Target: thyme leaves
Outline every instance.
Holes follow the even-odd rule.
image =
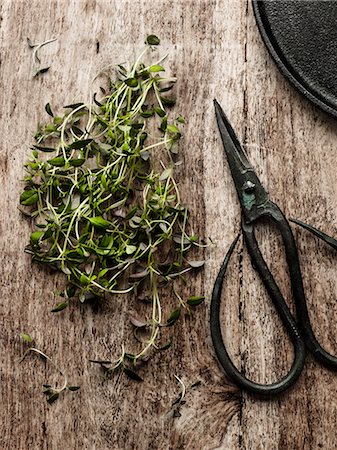
[[[187,256],[192,248],[203,246],[191,228],[187,209],[182,203],[175,170],[181,163],[177,158],[184,120],[180,115],[172,120],[168,110],[176,103],[167,94],[176,82],[175,78],[161,75],[166,70],[162,65],[164,57],[147,65],[140,60],[161,42],[155,35],[147,37],[147,48],[129,69],[121,65],[116,66],[117,79],[113,81],[109,92],[102,90],[104,97],[97,100],[95,93],[92,103],[77,103],[65,106],[64,114],[56,115],[49,102],[45,107],[50,122],[38,126],[32,153],[26,164],[25,189],[20,197],[20,203],[26,209],[35,227],[26,250],[34,261],[50,266],[64,273],[69,284],[63,293],[64,300],[51,309],[53,313],[59,313],[68,307],[72,298],[77,297],[82,302],[92,298],[107,298],[117,294],[132,294],[140,299],[140,292],[145,292],[150,305],[149,316],[144,320],[132,318],[136,341],[142,346],[135,352],[126,351],[123,343],[121,355],[112,361],[94,360],[109,372],[120,367],[129,378],[140,381],[141,377],[134,371],[138,365],[149,358],[152,351],[169,348],[171,344],[163,346],[160,342],[161,327],[171,325],[178,320],[183,309],[191,314],[193,308],[203,302],[204,296],[197,295],[184,300],[178,292],[175,283],[189,272],[202,268],[204,261],[188,260]],[[172,289],[178,304],[170,315],[162,303],[161,289]]]

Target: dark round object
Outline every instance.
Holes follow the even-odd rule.
[[[337,1],[305,1],[301,0],[271,1],[263,1],[253,0],[253,7],[258,26],[263,39],[269,51],[283,74],[296,86],[298,90],[318,106],[337,117]]]

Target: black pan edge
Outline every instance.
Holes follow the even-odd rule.
[[[323,110],[337,118],[337,109],[335,105],[331,105],[325,97],[320,95],[318,91],[313,89],[305,83],[292,67],[288,63],[280,51],[277,42],[274,40],[269,28],[267,20],[265,20],[263,5],[264,1],[258,0],[252,0],[253,10],[258,27],[263,40],[268,50],[282,74],[306,97],[312,102]]]

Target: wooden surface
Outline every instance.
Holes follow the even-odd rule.
[[[210,343],[208,323],[209,300],[214,279],[224,254],[239,229],[239,205],[216,127],[212,102],[214,96],[222,104],[271,196],[288,215],[302,219],[337,236],[337,123],[303,99],[279,73],[263,45],[255,23],[250,2],[246,0],[130,0],[100,1],[2,0],[0,7],[0,117],[1,252],[2,260],[0,321],[1,449],[82,449],[136,449],[309,450],[337,448],[337,376],[308,357],[304,372],[292,390],[272,401],[263,401],[242,393],[230,384],[218,366]],[[167,63],[178,78],[176,111],[187,117],[183,149],[185,166],[179,178],[184,200],[189,206],[196,230],[201,236],[210,237],[216,244],[205,250],[206,270],[186,288],[186,293],[206,291],[207,306],[199,308],[194,321],[184,320],[174,328],[174,348],[150,360],[144,383],[136,384],[120,374],[105,382],[98,368],[87,361],[91,357],[111,358],[125,339],[131,339],[124,299],[119,299],[97,310],[74,303],[70,310],[55,316],[49,312],[56,301],[52,293],[63,286],[62,276],[51,275],[34,265],[23,251],[31,230],[17,209],[23,169],[37,122],[45,120],[44,104],[50,101],[56,110],[66,103],[88,99],[91,78],[104,65],[133,60],[148,33],[155,33],[162,38],[161,52],[170,54]],[[290,367],[292,355],[291,345],[241,243],[225,282],[223,319],[226,341],[235,360],[252,379],[264,382],[275,380]],[[336,255],[304,231],[294,228],[299,248],[311,318],[317,335],[328,350],[337,353],[336,332]],[[18,336],[22,330],[35,336],[37,345],[65,368],[72,383],[81,385],[81,392],[67,395],[50,407],[41,393],[41,384],[54,378],[53,371],[36,357],[17,364],[24,347]],[[259,236],[264,252],[291,305],[292,301],[279,237],[271,228],[260,227]],[[26,40],[41,41],[54,36],[59,40],[41,50],[41,59],[52,68],[43,76],[33,79],[31,56]],[[180,417],[172,418],[168,413],[180,387],[173,375],[180,376],[187,386],[200,379],[200,386],[188,389]]]

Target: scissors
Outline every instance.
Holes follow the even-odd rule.
[[[308,313],[297,249],[290,225],[280,208],[270,200],[246,154],[239,142],[230,124],[218,102],[214,100],[215,109],[218,126],[231,172],[241,206],[241,228],[251,261],[258,273],[290,337],[294,347],[294,360],[289,371],[282,379],[270,384],[262,384],[251,381],[243,373],[238,370],[231,360],[224,343],[221,331],[220,314],[221,295],[224,276],[230,259],[240,235],[237,236],[227,252],[215,282],[211,300],[210,317],[211,335],[215,352],[219,362],[231,380],[240,387],[249,392],[266,396],[280,393],[292,386],[301,374],[305,360],[306,348],[318,360],[326,366],[337,369],[337,358],[324,350],[317,340],[313,332]],[[290,311],[280,290],[261,253],[254,232],[254,228],[261,219],[266,217],[274,222],[282,237],[289,271],[292,290],[296,308],[297,321]],[[337,240],[317,229],[298,220],[289,219],[305,228],[337,250]]]

